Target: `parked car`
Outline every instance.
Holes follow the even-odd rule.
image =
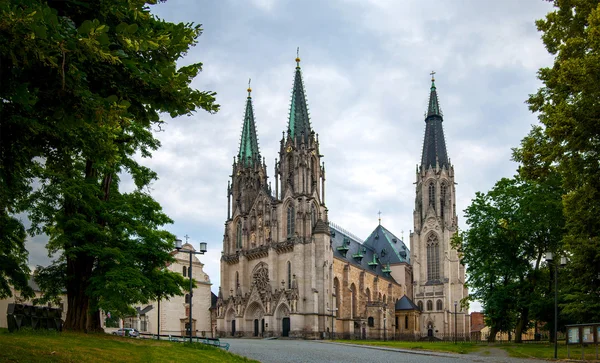
[[[122,328],[115,331],[111,334],[115,335],[122,336],[139,337],[140,333],[136,329],[132,328]]]

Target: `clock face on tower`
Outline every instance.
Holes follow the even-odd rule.
[[[291,145],[289,145],[286,150],[288,153],[292,151],[292,149]]]

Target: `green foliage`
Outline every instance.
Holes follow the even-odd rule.
[[[467,283],[471,290],[469,300],[480,300],[483,305],[486,318],[486,324],[492,328],[492,333],[499,331],[510,331],[517,327],[517,339],[520,339],[519,332],[526,330],[529,324],[531,307],[544,297],[545,290],[540,287],[540,270],[543,254],[547,251],[558,251],[563,233],[564,223],[561,206],[561,180],[555,175],[541,182],[525,181],[518,177],[511,179],[502,179],[487,193],[477,193],[475,198],[465,212],[469,228],[455,236],[452,242],[462,256],[462,263],[467,265]]]
[[[136,155],[147,157],[161,145],[152,132],[162,125],[161,115],[188,115],[198,109],[216,113],[215,93],[192,89],[190,84],[203,65],[196,63],[177,68],[177,63],[196,42],[202,30],[199,25],[165,22],[151,15],[148,5],[157,1],[104,0],[92,2],[21,0],[0,3],[0,89],[0,139],[1,217],[27,210],[33,223],[30,233],[46,233],[49,237],[48,250],[61,256],[50,266],[39,270],[38,275],[49,300],[66,288],[69,304],[65,328],[79,330],[93,330],[99,327],[98,308],[123,313],[130,311],[132,304],[145,302],[157,296],[179,295],[186,282],[181,276],[163,269],[172,259],[174,236],[160,228],[172,222],[145,189],[158,175],[139,163]],[[12,225],[13,238],[8,245],[3,233],[1,253],[22,249],[24,237],[21,227]],[[126,173],[134,180],[137,189],[127,194],[119,189],[120,177]],[[26,262],[23,252],[15,255],[17,265]],[[21,266],[21,277],[29,272]]]
[[[542,39],[548,51],[555,56],[553,67],[540,69],[537,76],[544,83],[537,93],[530,95],[528,103],[532,111],[538,113],[542,126],[535,126],[530,134],[522,141],[520,149],[514,151],[514,158],[524,164],[519,173],[524,177],[534,180],[547,178],[550,165],[563,177],[565,191],[563,201],[567,232],[564,239],[569,258],[567,269],[570,283],[563,312],[570,316],[571,322],[586,322],[600,320],[600,217],[600,129],[598,121],[600,113],[600,6],[596,0],[564,1],[555,1],[556,10],[536,22],[538,29],[543,32]]]

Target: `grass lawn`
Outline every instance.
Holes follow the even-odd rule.
[[[491,350],[497,349],[501,349],[507,352],[509,356],[520,358],[554,359],[554,345],[551,343],[524,343],[520,344],[510,343],[470,343],[468,342],[455,344],[451,342],[431,342],[425,341],[421,342],[362,340],[336,340],[336,342],[342,343],[359,344],[375,346],[383,346],[393,348],[423,350],[464,354],[479,352],[482,355],[489,355]],[[591,345],[585,348],[585,359],[593,362],[596,358],[596,350],[595,346]],[[570,358],[576,360],[581,358],[582,349],[581,346],[569,346]],[[567,348],[564,343],[558,345],[558,359],[567,359]]]
[[[0,362],[146,362],[257,362],[228,352],[222,349],[196,343],[192,344],[119,337],[107,334],[89,334],[65,332],[60,333],[44,331],[23,331],[10,333],[5,329],[0,329]]]
[[[498,344],[497,347],[501,348],[508,352],[511,357],[529,358],[554,359],[554,343],[518,344],[503,343],[505,344]],[[592,361],[596,360],[596,348],[594,345],[590,345],[584,348],[585,360]],[[569,349],[570,355],[570,359],[577,360],[581,359],[582,350],[581,346],[570,346]],[[568,359],[567,347],[564,343],[558,345],[558,359]],[[599,350],[599,358],[600,356],[600,348]]]

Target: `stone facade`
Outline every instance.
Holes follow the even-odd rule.
[[[219,336],[284,336],[314,339],[329,337],[332,333],[345,338],[390,339],[401,333],[428,331],[422,325],[434,321],[439,327],[447,327],[449,301],[465,296],[463,266],[453,264],[457,255],[449,246],[450,235],[456,231],[456,217],[453,209],[448,209],[443,218],[428,210],[415,212],[415,223],[420,223],[410,238],[417,252],[413,255],[400,239],[379,224],[367,240],[361,241],[346,231],[329,223],[325,201],[325,166],[321,162],[318,136],[311,128],[298,58],[288,125],[280,142],[279,161],[275,160],[274,186],[267,182],[267,167],[259,151],[250,88],[247,100],[239,152],[233,163],[231,179],[227,189],[228,204],[221,262],[221,283],[217,303],[217,330]],[[443,260],[443,267],[434,285],[423,279],[423,243],[420,236],[431,237],[430,229],[436,230],[436,238],[446,244],[439,250],[449,261]],[[424,297],[430,293],[444,302],[439,317],[429,310],[422,313],[412,301],[413,293]],[[438,169],[424,169],[418,189],[432,178],[440,185],[442,179],[448,183],[453,182],[453,171],[440,174]],[[454,209],[454,184],[449,183],[452,193],[447,196]],[[417,189],[417,199],[423,194]],[[438,224],[429,223],[430,217]]]
[[[156,300],[137,308],[138,312],[137,316],[125,318],[123,322],[124,327],[137,328],[141,333],[157,334],[157,327],[160,321],[160,335],[190,335],[186,328],[189,323],[189,293],[182,296],[174,296],[160,301],[160,307]],[[196,255],[192,255],[192,275],[197,287],[193,289],[192,306],[192,327],[193,335],[211,337],[215,334],[211,317],[211,282],[209,277],[203,270],[203,265]],[[172,251],[176,261],[168,266],[168,270],[182,274],[185,277],[189,277],[188,271],[189,263],[189,254],[184,252]],[[182,246],[182,250],[195,250],[191,244],[186,243]],[[160,308],[160,320],[158,316]]]
[[[411,259],[414,270],[414,300],[421,310],[420,329],[432,337],[445,338],[457,333],[462,336],[468,334],[470,330],[468,311],[461,306],[461,301],[469,295],[465,283],[465,266],[461,264],[457,250],[451,246],[452,236],[457,232],[458,220],[456,213],[456,198],[454,168],[447,155],[442,123],[443,117],[440,109],[435,85],[432,78],[432,84],[428,112],[425,120],[426,127],[421,166],[417,166],[416,183],[416,195],[414,215],[414,230],[411,234]]]

